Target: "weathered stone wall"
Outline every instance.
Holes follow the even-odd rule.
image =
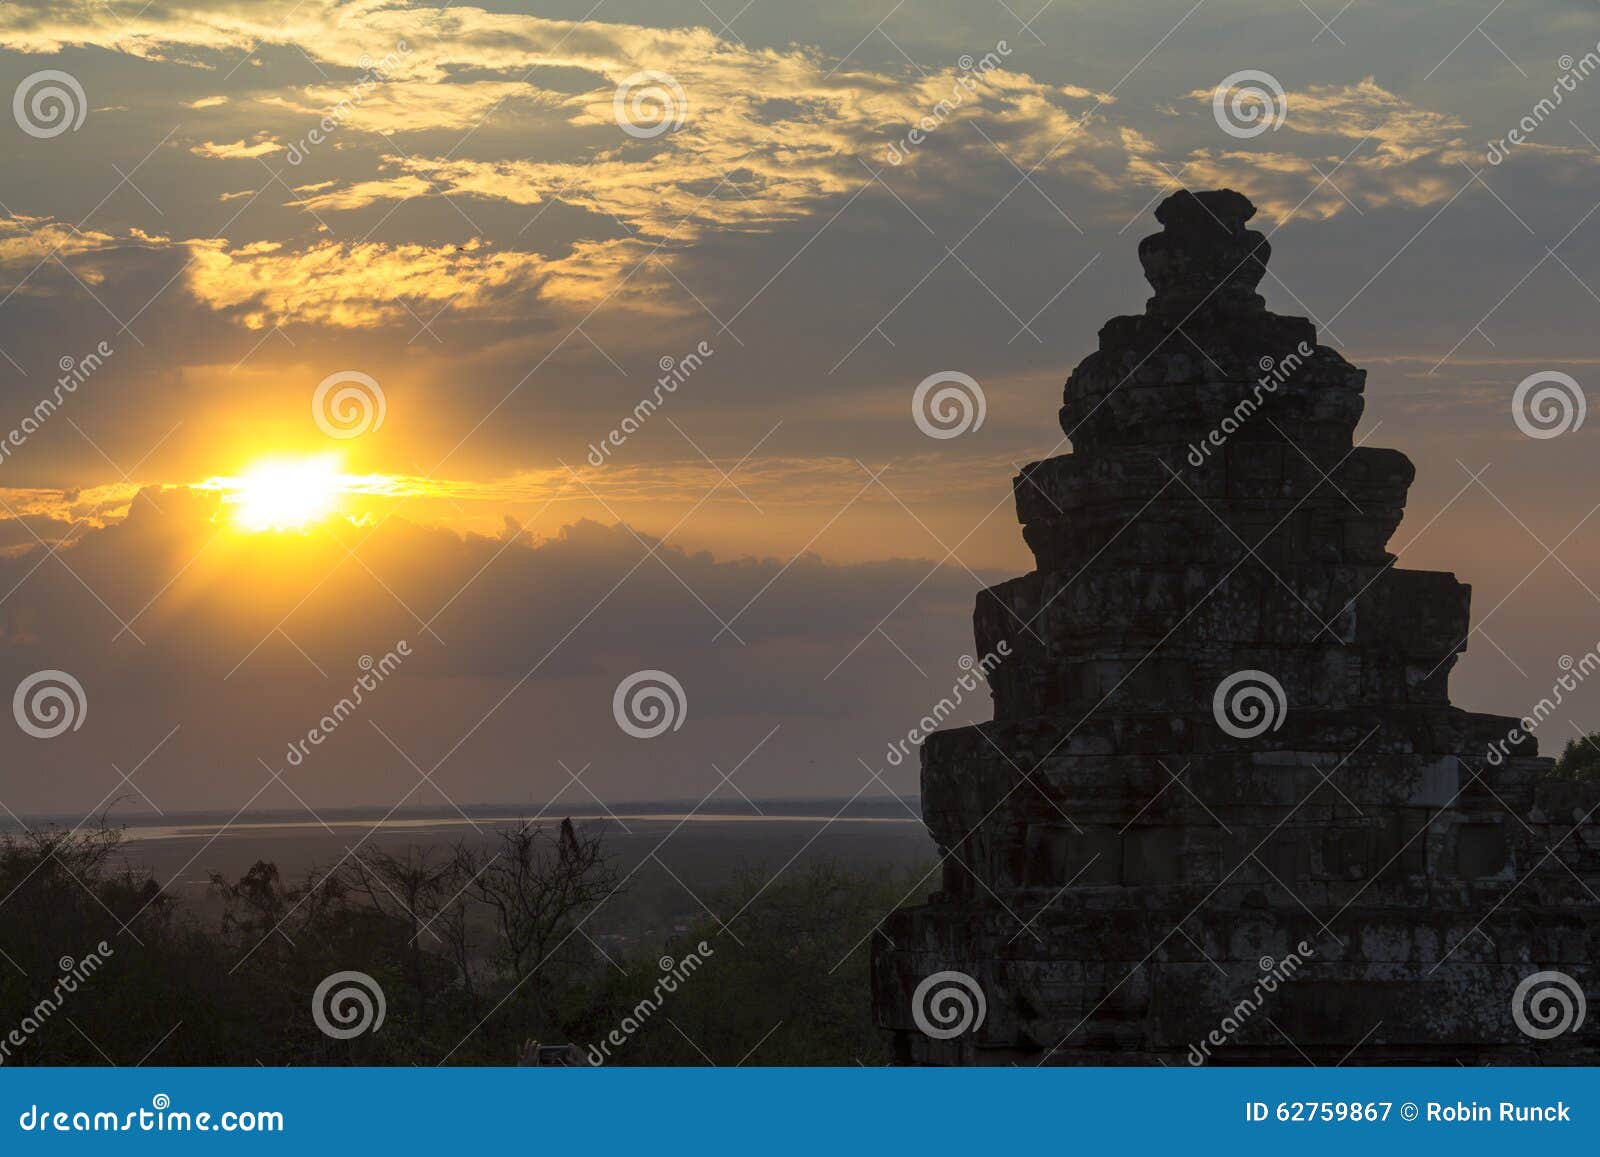
[[[1468,634],[1470,589],[1449,574],[1398,570],[1385,545],[1400,521],[1414,468],[1400,452],[1353,446],[1366,374],[1316,342],[1310,322],[1270,314],[1256,291],[1269,250],[1242,195],[1227,191],[1169,197],[1139,255],[1155,292],[1142,316],[1114,318],[1067,383],[1061,419],[1075,453],[1026,466],[1014,483],[1018,515],[1038,569],[981,593],[974,617],[979,651],[1010,650],[992,677],[995,722],[933,734],[922,748],[922,813],[944,855],[942,888],[927,905],[894,913],[874,945],[874,1006],[902,1061],[928,1063],[1397,1063],[1600,1062],[1594,1023],[1538,1040],[1513,1018],[1513,996],[1529,974],[1556,969],[1587,989],[1600,948],[1600,785],[1555,783],[1528,739],[1489,760],[1517,720],[1450,708],[1446,680]],[[959,971],[981,991],[982,1021],[948,1038],[918,1018],[915,995],[929,976]],[[1261,701],[1276,726],[1224,728],[1214,696],[1225,680],[1242,671],[1265,673],[1282,689],[1282,704]]]

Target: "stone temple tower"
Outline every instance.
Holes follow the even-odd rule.
[[[1515,718],[1466,713],[1449,705],[1446,680],[1468,637],[1470,589],[1448,573],[1400,570],[1385,546],[1400,522],[1414,467],[1401,452],[1354,445],[1366,374],[1317,341],[1310,321],[1269,313],[1257,289],[1271,251],[1243,194],[1224,190],[1167,197],[1138,253],[1153,292],[1142,315],[1113,318],[1067,382],[1060,421],[1075,451],[1026,466],[1014,481],[1016,508],[1037,569],[980,593],[974,617],[978,652],[1010,651],[991,676],[994,722],[934,733],[922,748],[922,815],[942,854],[942,886],[924,905],[894,912],[874,939],[873,1005],[901,1063],[1597,1063],[1600,1013],[1586,1015],[1600,949],[1600,784],[1559,783]]]

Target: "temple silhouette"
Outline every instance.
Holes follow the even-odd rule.
[[[926,904],[894,912],[874,939],[873,1004],[902,1064],[1597,1063],[1600,1034],[1583,1006],[1600,949],[1600,838],[1592,821],[1600,784],[1557,781],[1516,718],[1464,712],[1449,705],[1447,678],[1469,635],[1470,588],[1448,573],[1401,570],[1385,547],[1401,520],[1414,467],[1400,451],[1354,445],[1366,374],[1317,341],[1311,321],[1270,313],[1257,291],[1271,251],[1245,195],[1223,190],[1170,195],[1154,214],[1163,228],[1138,245],[1151,296],[1142,315],[1113,318],[1067,381],[1060,421],[1074,452],[1027,465],[1013,483],[1018,516],[1037,569],[979,593],[974,619],[979,652],[1006,650],[991,678],[994,722],[933,733],[922,747],[922,815],[942,854],[942,885]]]

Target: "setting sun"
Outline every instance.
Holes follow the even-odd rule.
[[[325,518],[336,511],[344,486],[337,455],[322,455],[300,459],[272,459],[254,465],[237,478],[226,480],[229,491],[226,501],[234,505],[234,521],[242,528],[253,531],[281,531],[302,529]]]

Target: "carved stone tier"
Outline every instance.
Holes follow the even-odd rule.
[[[1067,382],[1061,419],[1075,452],[1024,467],[1014,483],[1017,514],[1038,569],[980,593],[974,617],[979,652],[1008,652],[990,677],[996,722],[935,733],[922,746],[922,815],[943,856],[943,884],[925,905],[894,913],[874,942],[874,1006],[902,1061],[925,1063],[1296,1063],[1351,1058],[1352,1063],[1599,1063],[1595,1017],[1573,1031],[1538,1040],[1513,1017],[1513,997],[1530,974],[1557,969],[1581,989],[1593,984],[1600,944],[1600,835],[1589,816],[1600,802],[1600,785],[1555,782],[1531,739],[1507,740],[1517,720],[1451,708],[1447,678],[1468,637],[1470,589],[1447,573],[1398,570],[1386,545],[1401,519],[1414,468],[1401,452],[1354,446],[1366,374],[1317,342],[1311,322],[1269,313],[1257,291],[1270,252],[1246,197],[1228,190],[1170,196],[1155,213],[1164,230],[1140,242],[1139,257],[1155,293],[1140,316],[1114,318]],[[931,977],[962,972],[983,996],[984,1018],[955,1034],[931,1031],[916,1002]],[[1218,691],[1238,673],[1268,676],[1283,695],[1266,726],[1224,726]],[[1293,959],[1293,972],[1241,1016],[1242,1002]]]

